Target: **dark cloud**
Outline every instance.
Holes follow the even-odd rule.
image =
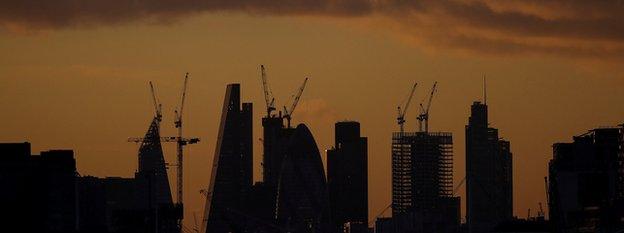
[[[222,11],[243,12],[255,14],[284,15],[321,15],[352,16],[369,14],[373,10],[370,3],[358,0],[340,0],[334,1],[324,0],[187,0],[183,1],[175,0],[52,0],[48,1],[34,0],[5,0],[0,2],[0,23],[7,25],[13,25],[34,28],[58,28],[82,26],[93,26],[124,23],[140,20],[170,20],[202,12],[213,12]]]
[[[178,20],[186,16],[206,12],[237,12],[258,15],[294,16],[303,15],[341,17],[375,17],[389,20],[399,28],[398,32],[411,37],[425,45],[489,53],[521,53],[525,52],[580,56],[598,56],[602,53],[607,54],[611,57],[624,57],[618,54],[624,50],[624,0],[587,1],[583,0],[422,0],[184,0],[55,0],[51,1],[31,0],[0,0],[0,26],[29,30],[86,27],[121,24],[138,21],[167,21]]]

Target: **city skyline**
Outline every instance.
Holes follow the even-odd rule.
[[[147,81],[153,81],[163,105],[162,136],[175,135],[173,111],[177,105],[184,73],[189,71],[192,78],[189,88],[185,134],[200,137],[202,142],[186,149],[186,225],[192,224],[193,213],[200,217],[203,210],[203,197],[198,190],[207,188],[223,96],[223,87],[228,83],[240,82],[246,88],[242,98],[262,107],[263,102],[259,65],[266,64],[279,109],[288,102],[303,78],[309,75],[310,81],[292,122],[305,122],[313,133],[325,162],[325,151],[333,145],[333,124],[344,119],[360,121],[363,135],[369,137],[369,215],[372,219],[390,203],[390,166],[391,132],[397,131],[396,108],[405,98],[411,84],[419,82],[413,105],[407,114],[406,131],[417,131],[417,104],[426,98],[429,85],[438,80],[440,89],[432,103],[430,128],[434,131],[448,131],[454,134],[454,188],[465,175],[464,130],[472,102],[482,99],[482,76],[487,75],[490,120],[512,144],[514,173],[514,215],[525,217],[529,208],[536,211],[539,202],[546,203],[543,181],[554,142],[571,142],[570,137],[600,126],[621,124],[624,120],[623,91],[624,69],[616,65],[622,60],[615,50],[605,49],[605,56],[584,53],[583,49],[554,52],[559,42],[568,47],[582,47],[575,40],[620,48],[621,37],[597,33],[603,41],[591,39],[596,31],[583,28],[574,33],[559,30],[540,38],[538,29],[528,28],[527,36],[515,31],[509,37],[517,41],[525,41],[544,50],[488,52],[486,46],[475,46],[477,51],[418,43],[417,30],[406,30],[410,36],[395,32],[394,24],[363,17],[349,18],[324,15],[250,15],[233,10],[227,13],[199,13],[167,23],[132,21],[115,23],[95,22],[93,26],[75,26],[41,27],[25,24],[11,28],[11,20],[1,19],[0,46],[4,52],[0,57],[0,104],[6,112],[0,117],[0,142],[31,142],[35,151],[54,149],[75,149],[78,172],[83,175],[132,177],[136,169],[138,145],[126,142],[126,138],[142,136],[153,113]],[[261,107],[253,112],[253,154],[261,155],[262,151]],[[175,145],[163,145],[167,163],[175,162]],[[510,8],[514,12],[534,12],[530,7],[490,6],[495,10]],[[254,157],[254,181],[261,180],[260,156]],[[610,10],[596,6],[587,10],[598,18],[601,12],[612,17]],[[465,216],[465,189],[461,187],[462,216]],[[566,12],[579,22],[586,20],[571,10]],[[621,24],[596,27],[618,31]],[[174,168],[170,168],[169,179],[174,184]],[[543,15],[554,17],[549,5]]]
[[[93,173],[94,174],[86,172],[83,171],[86,170],[81,168],[80,164],[78,164],[77,168],[79,172],[81,172],[85,174],[86,175],[97,175],[101,176],[112,177],[119,176],[128,177],[127,175],[119,174],[105,174],[101,175]],[[413,127],[406,127],[409,132],[410,130],[417,131],[417,127],[414,123],[416,120],[414,115],[414,119],[410,121],[408,118],[408,122],[412,122],[411,126]],[[169,162],[173,162],[174,158],[173,152],[170,148],[169,153],[166,153],[167,161]],[[455,163],[454,168],[455,166],[454,172],[459,173],[461,173],[466,172],[461,168],[457,168]],[[169,176],[171,184],[175,184],[174,181],[173,172],[169,172]],[[134,153],[137,151],[131,151],[129,155],[133,156],[132,157],[129,161],[133,161],[133,163],[136,159]],[[523,216],[522,209],[520,211],[516,210],[513,215],[519,216]],[[71,149],[73,148],[69,148],[54,146],[51,147],[47,149]],[[81,156],[77,154],[82,154],[80,151],[74,148],[76,150],[77,156],[77,161],[80,161]],[[255,122],[258,120],[254,118],[254,129],[261,126],[258,126],[259,122]],[[464,154],[459,154],[461,155],[456,155],[456,160],[461,159],[466,155]],[[258,176],[257,171],[254,171],[254,180],[257,181],[259,180],[257,176]],[[462,142],[457,142],[457,138],[453,141],[456,143],[456,147],[457,147],[461,146]],[[454,180],[455,180],[454,185],[455,189],[458,183],[458,179],[455,175]],[[375,215],[370,217],[372,218],[377,215],[372,209],[370,214],[369,212],[369,215]],[[465,207],[463,208],[462,209],[462,220],[465,216]],[[191,149],[191,154],[196,155],[200,153]],[[326,166],[326,154],[323,154],[323,159]],[[376,203],[376,200],[372,199],[371,201],[369,198],[369,202],[374,205],[376,205],[371,203]],[[164,122],[162,128],[168,128],[166,122]],[[522,190],[517,190],[517,188],[515,188],[514,193],[522,192]],[[258,164],[255,163],[254,169],[258,170]],[[394,126],[397,127],[396,129],[390,129],[393,131],[398,131],[398,127],[399,126]],[[571,141],[568,139],[562,139],[564,140],[559,140],[562,141]],[[193,190],[189,190],[191,191],[191,197],[194,193]],[[259,104],[256,100],[254,100],[250,102],[253,102]],[[319,146],[319,149],[322,150],[323,146]],[[254,116],[258,114],[263,114],[255,112]],[[166,144],[162,147],[166,148],[168,147]],[[461,187],[460,190],[466,189],[465,188],[465,187]],[[582,133],[582,131],[579,133],[574,133],[575,135],[578,134]],[[305,98],[302,102],[306,103]],[[363,131],[366,131],[366,128],[363,128]],[[125,143],[121,143],[121,142],[118,144],[127,144]],[[463,203],[465,203],[465,200],[462,200]],[[33,146],[37,149],[36,145]],[[77,145],[78,148],[81,145]],[[259,153],[256,150],[255,153]],[[259,160],[256,157],[255,160]],[[202,187],[203,190],[206,187]],[[462,191],[458,192],[462,194]],[[546,202],[542,202],[543,205]],[[167,119],[166,115],[164,118]],[[196,177],[192,177],[191,179],[195,178]],[[369,166],[369,171],[371,170]],[[188,216],[188,211],[187,213],[187,218]],[[29,141],[32,143],[32,140]],[[194,129],[190,129],[191,131]],[[164,130],[162,131],[166,131],[168,130]],[[28,141],[30,140],[26,140],[24,141]],[[330,148],[332,147],[328,147],[326,148]],[[102,168],[106,169],[106,167]],[[188,117],[191,118],[193,117]],[[410,125],[409,123],[408,126]],[[164,150],[167,151],[166,149]],[[513,175],[516,176],[518,175]],[[184,178],[187,179],[189,178]],[[187,192],[189,191],[188,189]],[[536,208],[531,208],[534,209]],[[197,211],[192,211],[195,212]],[[195,213],[198,214],[200,213]]]

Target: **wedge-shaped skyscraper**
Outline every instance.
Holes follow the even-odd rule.
[[[245,225],[239,220],[245,218],[244,202],[252,186],[252,166],[253,162],[252,141],[252,103],[243,103],[241,110],[240,95],[240,84],[228,84],[226,91],[213,161],[211,175],[202,224],[202,232],[216,233],[225,232],[240,232]]]

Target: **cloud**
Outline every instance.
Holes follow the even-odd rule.
[[[333,108],[330,107],[324,99],[315,98],[317,99],[304,100],[300,103],[295,114],[298,121],[303,122],[319,122],[324,123],[321,125],[331,125],[337,120],[337,115]]]
[[[361,4],[365,1],[355,0],[326,1],[322,0],[187,0],[183,1],[171,0],[62,0],[47,1],[33,0],[5,0],[0,2],[0,25],[11,26],[21,26],[31,28],[53,29],[71,27],[86,27],[104,25],[112,25],[144,20],[169,21],[178,19],[182,17],[204,12],[242,12],[261,15],[321,15],[352,16],[369,14],[372,10],[369,4]]]
[[[301,15],[355,18],[377,18],[388,24],[399,34],[423,46],[438,49],[449,49],[489,54],[550,54],[563,56],[616,59],[623,60],[624,52],[624,0],[587,1],[583,0],[411,0],[188,0],[184,1],[170,0],[60,0],[50,1],[28,0],[5,0],[0,2],[0,26],[13,31],[26,30],[74,28],[122,24],[139,21],[169,22],[182,19],[186,16],[208,12],[221,12],[244,13],[254,15],[297,16]]]

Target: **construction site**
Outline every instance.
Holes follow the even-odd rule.
[[[460,208],[459,197],[453,197],[453,143],[452,134],[448,132],[429,132],[430,111],[432,102],[437,89],[436,81],[424,101],[420,105],[419,113],[416,118],[418,122],[418,130],[413,132],[406,132],[404,126],[406,121],[405,117],[417,87],[416,82],[412,87],[407,99],[403,105],[398,107],[397,123],[400,131],[392,133],[392,146],[391,150],[392,160],[392,218],[382,218],[377,223],[380,232],[458,232],[460,223]]]
[[[127,141],[138,145],[138,168],[133,178],[79,176],[75,178],[77,189],[76,195],[75,230],[79,232],[200,232],[204,233],[235,232],[369,232],[368,195],[367,146],[366,139],[359,136],[359,122],[340,122],[336,124],[336,146],[331,149],[330,178],[326,175],[320,152],[313,136],[305,124],[294,124],[293,116],[308,82],[306,77],[296,90],[291,103],[278,108],[270,86],[266,67],[261,64],[259,72],[265,104],[265,114],[262,118],[262,181],[253,183],[253,104],[241,101],[241,84],[229,84],[226,88],[209,183],[204,191],[205,205],[199,226],[193,229],[183,225],[184,211],[184,147],[201,142],[198,138],[183,135],[183,116],[189,78],[188,72],[184,77],[179,105],[174,112],[173,125],[177,131],[177,136],[161,136],[162,108],[153,83],[149,84],[154,113],[144,137],[130,137]],[[395,225],[400,225],[418,219],[426,225],[428,220],[447,226],[442,232],[452,232],[459,227],[459,198],[453,197],[452,182],[453,143],[451,133],[429,131],[429,111],[437,86],[435,82],[425,104],[420,103],[419,128],[418,132],[404,132],[405,115],[416,89],[416,83],[412,88],[408,100],[399,110],[398,122],[401,132],[394,133],[392,139],[392,206]],[[167,143],[176,143],[176,163],[166,163],[162,146]],[[175,167],[175,183],[168,180],[168,170]]]
[[[94,205],[98,208],[92,208],[79,215],[80,223],[78,227],[79,231],[91,232],[104,230],[110,232],[183,232],[184,201],[183,186],[184,146],[199,143],[200,138],[187,138],[183,136],[183,115],[189,76],[188,72],[184,77],[183,86],[179,105],[174,112],[174,120],[173,125],[177,130],[177,136],[161,136],[162,106],[158,98],[153,83],[149,83],[154,110],[154,116],[144,137],[130,137],[127,141],[139,144],[138,157],[138,168],[134,178],[112,178],[78,177],[79,188],[78,199],[86,204],[101,203]],[[165,161],[162,143],[176,143],[176,162],[171,165]],[[173,195],[167,172],[169,167],[176,167],[175,186],[175,195]]]

